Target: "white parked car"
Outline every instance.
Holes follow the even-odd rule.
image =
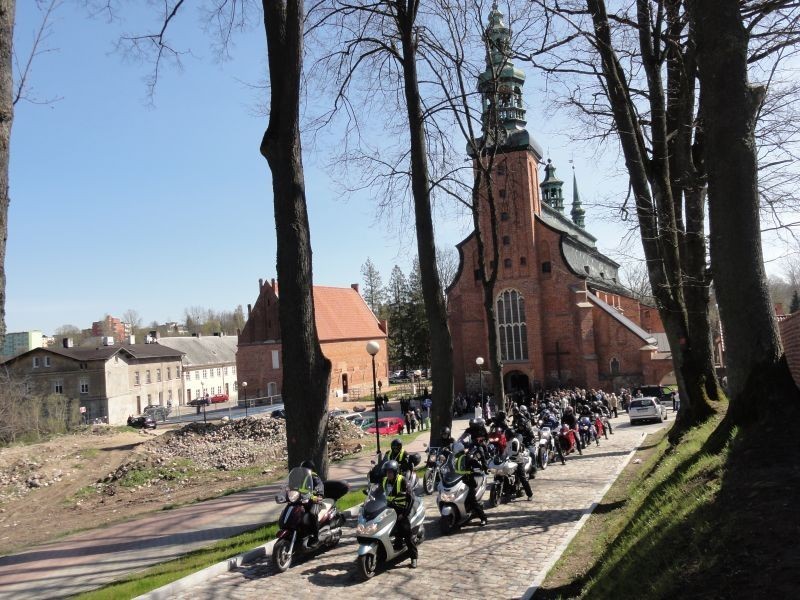
[[[630,422],[632,424],[638,421],[644,421],[651,420],[664,421],[667,417],[667,411],[665,406],[661,404],[657,398],[653,397],[632,398],[628,410]]]
[[[349,413],[345,415],[339,415],[342,417],[346,420],[347,420],[353,423],[358,419],[360,419],[363,417],[362,413],[358,412],[352,412],[354,413]]]

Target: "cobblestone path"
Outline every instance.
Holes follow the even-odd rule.
[[[426,496],[426,540],[420,547],[419,569],[411,570],[407,559],[389,564],[368,582],[360,582],[356,565],[357,544],[354,535],[353,522],[349,522],[340,545],[334,549],[299,563],[283,574],[274,574],[268,560],[219,576],[178,596],[184,600],[293,598],[360,599],[383,599],[473,598],[477,597],[518,598],[523,595],[586,510],[596,500],[599,493],[613,478],[630,451],[638,445],[644,433],[650,433],[660,428],[662,424],[630,427],[624,414],[612,422],[615,434],[586,450],[583,455],[568,458],[566,465],[552,464],[533,481],[534,500],[530,503],[523,498],[487,511],[488,525],[480,529],[475,521],[450,536],[440,536],[434,496]]]

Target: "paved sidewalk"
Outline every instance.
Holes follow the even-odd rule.
[[[155,513],[135,520],[71,536],[61,541],[37,547],[26,552],[0,558],[0,600],[10,600],[63,598],[115,581],[130,573],[180,556],[188,552],[275,520],[279,517],[281,507],[274,502],[274,495],[283,487],[281,482],[173,510]],[[330,479],[346,479],[352,485],[365,483],[371,456],[337,462],[330,470]],[[413,451],[421,451],[429,435],[425,432],[408,447]],[[382,449],[388,449],[389,440],[382,437]]]
[[[555,464],[540,472],[533,483],[534,502],[519,500],[487,511],[489,523],[484,529],[471,524],[451,536],[443,537],[438,534],[438,513],[435,507],[435,496],[427,496],[426,542],[420,547],[420,568],[412,572],[407,559],[391,565],[368,582],[360,582],[356,568],[356,543],[350,526],[338,548],[296,565],[285,574],[273,574],[267,560],[217,577],[178,596],[182,600],[209,600],[223,598],[242,600],[284,597],[362,599],[403,599],[500,597],[505,599],[522,597],[598,494],[614,478],[618,468],[641,439],[643,433],[651,433],[665,425],[630,426],[624,414],[613,422],[615,435],[586,450],[583,456],[570,457],[565,465]]]

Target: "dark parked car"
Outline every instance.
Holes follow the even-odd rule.
[[[154,420],[159,421],[157,420],[165,421],[171,412],[171,408],[167,406],[157,405],[147,405],[143,411],[143,415],[151,416]]]
[[[272,411],[271,416],[273,418],[279,418],[284,419],[286,418],[286,414],[284,409],[277,409]]]
[[[128,426],[136,428],[155,429],[157,426],[156,422],[151,416],[147,415],[142,415],[138,416],[129,416],[127,422]]]
[[[208,397],[200,397],[189,401],[187,404],[190,406],[205,406],[211,403]]]

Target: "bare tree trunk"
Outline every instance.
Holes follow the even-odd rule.
[[[287,439],[289,466],[294,467],[306,459],[313,459],[323,478],[327,472],[328,394],[331,364],[322,354],[315,323],[313,297],[312,254],[305,191],[299,123],[300,83],[302,68],[304,7],[303,0],[263,0],[271,91],[269,124],[261,142],[261,153],[267,159],[272,175],[277,246],[277,271],[280,288],[279,316],[282,335],[283,383],[282,392],[287,414]]]
[[[712,412],[702,376],[709,368],[696,366],[696,357],[687,351],[692,345],[682,282],[680,251],[669,167],[666,103],[664,97],[658,52],[659,37],[652,36],[646,0],[637,0],[637,16],[640,23],[639,40],[648,83],[652,116],[653,158],[649,157],[639,119],[632,101],[624,73],[612,44],[609,22],[604,0],[587,0],[587,7],[593,20],[597,51],[600,55],[607,92],[624,156],[636,205],[642,243],[654,296],[670,343],[676,376],[683,399],[680,418],[684,424],[696,423]]]
[[[15,14],[15,0],[0,0],[0,344],[2,344],[6,333],[5,316],[6,285],[5,264],[6,246],[8,231],[9,183],[10,137],[13,119],[13,80],[12,57],[13,34]]]
[[[701,106],[705,139],[705,157],[709,186],[710,252],[718,302],[726,340],[726,356],[730,402],[729,417],[733,423],[745,423],[763,417],[789,400],[796,406],[800,398],[787,367],[768,290],[761,245],[756,144],[754,133],[757,113],[766,90],[749,85],[747,65],[749,36],[744,26],[738,0],[690,0],[688,4],[690,19],[697,40]]]
[[[430,186],[424,121],[417,74],[417,37],[415,23],[420,0],[394,0],[394,6],[398,32],[401,40],[404,87],[410,135],[411,178],[416,224],[417,246],[423,295],[430,335],[432,381],[432,431],[438,432],[441,428],[452,424],[453,376],[452,342],[447,320],[447,312],[436,261],[436,251],[430,197]]]

